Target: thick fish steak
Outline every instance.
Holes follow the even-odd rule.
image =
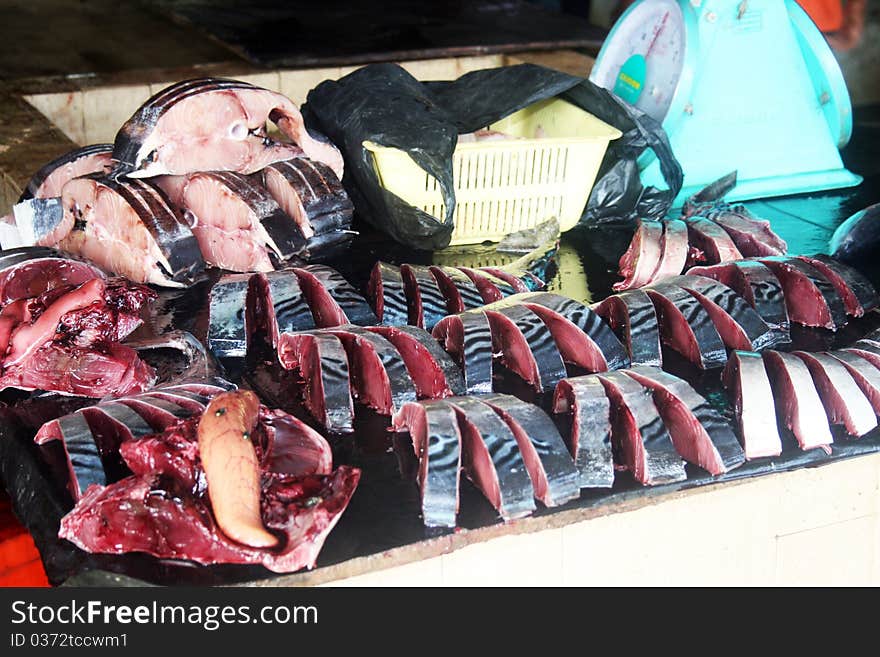
[[[703,307],[698,299],[678,286],[665,283],[659,283],[645,290],[657,309],[662,342],[680,353],[692,363],[702,369],[706,369],[723,366],[727,359],[727,353],[723,342],[709,315]]]
[[[808,326],[816,326],[835,330],[848,322],[843,301],[833,285],[821,272],[811,265],[797,258],[789,257],[769,257],[758,260],[774,272],[782,285],[788,314],[791,321]]]
[[[636,365],[662,365],[662,355],[660,338],[659,323],[654,305],[647,293],[642,290],[632,290],[610,296],[592,308],[609,326],[626,346],[631,364]]]
[[[722,375],[722,380],[730,398],[740,430],[740,436],[747,461],[760,457],[777,456],[782,453],[782,444],[776,422],[773,391],[761,354],[739,351],[733,351]]]
[[[375,314],[383,325],[398,326],[408,324],[408,318],[407,297],[402,276],[398,267],[379,261],[373,268],[368,285],[368,296]]]
[[[579,487],[584,488],[611,488],[614,482],[614,450],[612,442],[611,404],[604,387],[596,376],[582,376],[564,379],[558,384],[554,395],[553,406],[554,413],[572,413],[571,431],[568,443],[569,449],[579,473]]]
[[[492,333],[488,317],[483,312],[469,312],[447,317],[435,326],[432,335],[455,360],[462,371],[467,394],[487,393],[493,391],[493,350]]]

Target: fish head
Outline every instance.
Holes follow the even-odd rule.
[[[851,264],[857,261],[863,261],[868,256],[873,257],[880,243],[880,204],[874,204],[854,214],[844,221],[834,232],[829,243],[829,252],[834,258]]]

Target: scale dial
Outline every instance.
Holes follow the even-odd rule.
[[[662,123],[666,117],[681,79],[687,45],[685,20],[678,0],[644,0],[632,6],[617,22],[603,45],[590,76],[591,81],[620,97]]]

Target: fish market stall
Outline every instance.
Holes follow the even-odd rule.
[[[256,71],[244,65],[6,84],[0,107],[2,211],[16,208],[0,236],[0,317],[4,331],[0,473],[16,514],[31,533],[52,584],[423,584],[868,583],[880,579],[880,429],[880,320],[873,268],[828,257],[831,234],[852,213],[877,202],[877,135],[871,112],[855,113],[855,138],[843,159],[866,182],[853,189],[735,205],[724,202],[736,183],[728,178],[674,211],[646,186],[632,221],[575,225],[562,212],[572,184],[563,176],[575,150],[557,132],[583,124],[573,139],[601,141],[600,152],[571,170],[611,186],[601,159],[635,127],[664,147],[636,114],[616,127],[601,94],[576,78],[527,67],[523,76],[555,76],[556,92],[449,132],[449,169],[426,138],[419,182],[392,189],[405,175],[390,146],[363,138],[375,125],[351,126],[327,107],[373,102],[348,85],[371,74],[399,76],[398,109],[414,98],[436,108],[453,89],[420,84],[493,68],[498,76],[533,56],[514,54],[405,62],[401,68]],[[592,62],[573,52],[542,54],[541,61],[584,76]],[[230,125],[213,125],[215,98],[247,110]],[[501,198],[467,192],[514,179]],[[518,217],[490,245],[476,240],[510,217]],[[441,220],[453,214],[445,171],[456,184],[456,228]],[[422,120],[441,133],[451,121],[440,110]],[[816,555],[847,555],[825,571]],[[413,249],[418,229],[422,237],[445,248]]]

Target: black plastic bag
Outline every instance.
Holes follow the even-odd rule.
[[[346,164],[344,183],[360,214],[376,227],[412,248],[435,250],[448,245],[453,228],[455,202],[451,159],[460,133],[473,132],[538,101],[559,96],[623,131],[623,136],[609,145],[582,220],[588,222],[631,221],[639,217],[659,218],[665,215],[682,184],[683,174],[660,124],[587,80],[531,64],[474,71],[450,82],[420,82],[396,64],[379,64],[363,67],[337,81],[325,81],[309,92],[303,112],[308,127],[327,135],[344,153]],[[382,187],[372,165],[372,156],[362,145],[365,140],[406,151],[421,168],[438,180],[447,210],[442,221],[408,204]],[[635,161],[645,148],[652,148],[659,159],[669,190],[642,187]]]

